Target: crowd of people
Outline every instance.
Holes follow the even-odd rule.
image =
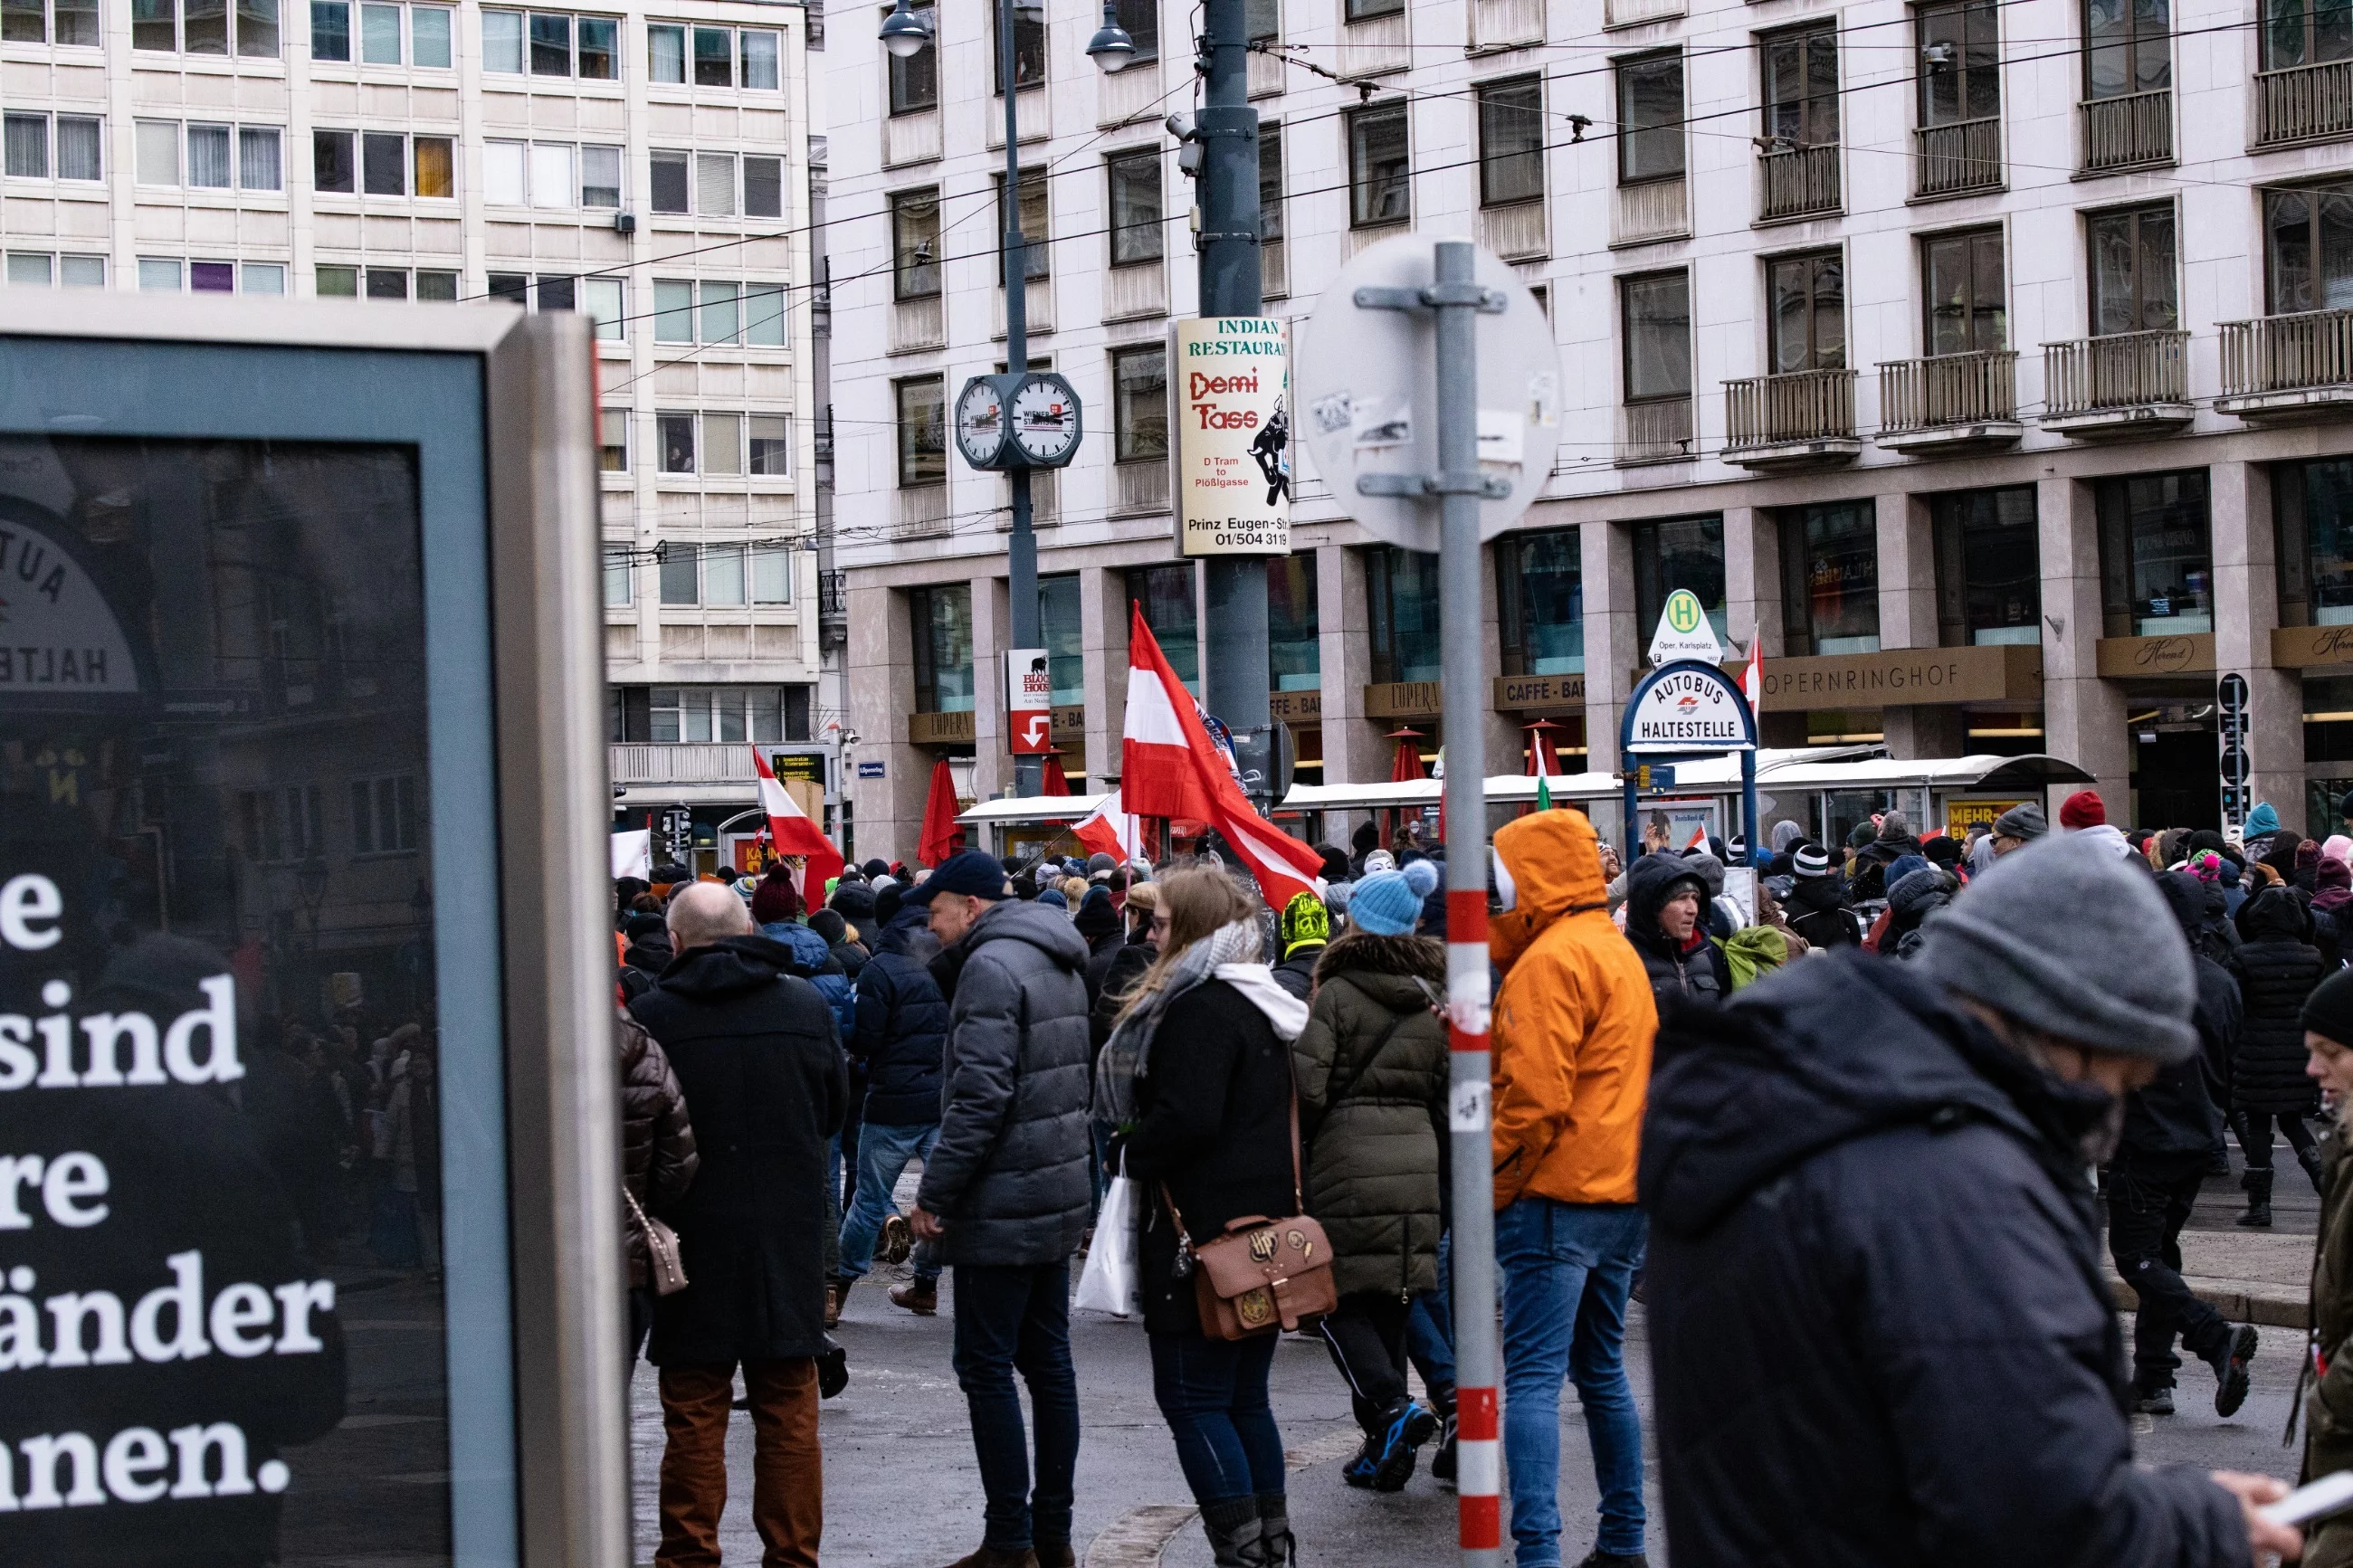
[[[1892,809],[1828,844],[1783,821],[1764,846],[1651,836],[1626,864],[1577,809],[1533,811],[1494,833],[1489,870],[1494,1233],[1502,1310],[1506,1519],[1519,1568],[1562,1564],[1560,1394],[1576,1385],[1600,1500],[1586,1568],[1645,1563],[1644,1432],[1622,1353],[1630,1299],[1646,1302],[1663,1492],[1679,1563],[2244,1564],[2258,1552],[2353,1562],[2353,1530],[2323,1522],[2310,1542],[2257,1514],[2285,1488],[2267,1478],[2136,1467],[2129,1418],[2173,1413],[2179,1346],[2212,1370],[2219,1415],[2244,1402],[2260,1339],[2183,1282],[2179,1238],[2202,1183],[2244,1152],[2242,1226],[2270,1226],[2275,1131],[2323,1194],[2306,1477],[2353,1465],[2353,1222],[2314,1123],[2353,1102],[2353,994],[2337,932],[2353,893],[2353,837],[2305,841],[2260,806],[2236,841],[2211,831],[2119,831],[2089,790],[2047,821],[2039,804],[1926,835]],[[615,931],[633,1337],[657,1368],[667,1443],[660,1468],[660,1564],[718,1563],[726,1425],[739,1368],[756,1435],[752,1515],[770,1563],[816,1563],[823,1521],[817,1409],[854,1374],[829,1331],[876,1262],[913,1265],[888,1305],[930,1316],[952,1271],[953,1365],[966,1399],[985,1504],[981,1543],[950,1568],[1070,1566],[1081,1405],[1069,1331],[1073,1267],[1097,1236],[1134,1235],[1137,1300],[1159,1407],[1219,1568],[1273,1568],[1297,1560],[1270,1368],[1286,1326],[1322,1341],[1363,1433],[1344,1481],[1377,1492],[1456,1469],[1443,847],[1368,824],[1279,909],[1205,846],[1165,862],[957,852],[934,867],[852,866],[807,910],[795,868],[619,884]],[[1328,1241],[1331,1300],[1304,1321],[1230,1290],[1219,1243],[1293,1215]],[[2107,1252],[2138,1300],[2127,1352],[2099,1260]],[[396,1170],[407,1125],[386,1101]]]

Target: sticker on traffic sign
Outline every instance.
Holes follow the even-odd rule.
[[[1648,651],[1650,662],[1655,667],[1680,660],[1697,660],[1712,664],[1722,662],[1725,648],[1695,593],[1679,587],[1668,595]]]

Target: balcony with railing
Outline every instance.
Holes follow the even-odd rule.
[[[1619,407],[1615,462],[1621,467],[1690,460],[1694,455],[1694,403],[1689,396],[1627,404]]]
[[[2188,331],[2177,330],[2155,330],[2044,344],[2044,427],[2084,439],[2163,434],[2189,424],[2193,415],[2187,386]]]
[[[1604,28],[1615,29],[1680,18],[1688,14],[1688,0],[1604,0]]]
[[[2353,412],[2353,310],[2341,309],[2303,312],[2220,323],[2223,388],[2215,410],[2253,422],[2287,422]]]
[[[1115,462],[1112,465],[1113,487],[1111,511],[1117,516],[1145,515],[1166,512],[1169,509],[1169,464],[1166,458]]]
[[[1539,260],[1549,254],[1546,203],[1540,200],[1479,208],[1475,229],[1479,244],[1508,261]]]
[[[1469,16],[1471,36],[1468,41],[1469,52],[1476,54],[1543,44],[1546,31],[1546,6],[1543,0],[1470,0]]]
[[[1618,185],[1612,213],[1611,246],[1615,247],[1690,237],[1691,230],[1687,180],[1680,174],[1672,178]]]
[[[2160,89],[2134,94],[2084,101],[2079,104],[2079,177],[2169,164],[2175,162],[2171,89]]]
[[[2258,72],[2254,79],[2256,120],[2255,144],[2259,147],[2274,147],[2353,136],[2353,58]]]
[[[1911,456],[1943,455],[1999,449],[2017,444],[2024,432],[2016,414],[2015,351],[1973,352],[1879,363],[1881,414],[1878,446]]]
[[[1725,383],[1727,436],[1724,461],[1759,471],[1832,466],[1854,460],[1862,447],[1856,433],[1854,389],[1857,373],[1850,369],[1818,369],[1736,380]]]
[[[1997,116],[1947,124],[1915,127],[1915,199],[1932,199],[2000,190],[2005,184],[2000,141],[2000,121]]]
[[[944,348],[945,342],[944,296],[940,292],[893,300],[887,326],[887,352],[893,353]]]
[[[1836,214],[1841,209],[1840,145],[1836,142],[1811,146],[1776,146],[1760,152],[1758,160],[1757,223],[1774,223]]]

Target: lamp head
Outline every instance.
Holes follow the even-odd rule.
[[[922,51],[932,40],[931,28],[912,12],[908,0],[898,0],[893,9],[881,25],[878,36],[887,51],[895,58],[908,58]]]
[[[1085,52],[1104,74],[1116,74],[1132,62],[1135,52],[1132,37],[1117,23],[1114,0],[1105,0],[1103,25],[1090,41]]]

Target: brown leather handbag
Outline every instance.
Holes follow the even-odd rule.
[[[1279,1329],[1288,1331],[1335,1310],[1337,1300],[1332,1248],[1320,1224],[1303,1213],[1296,1091],[1291,1103],[1291,1135],[1294,1180],[1294,1214],[1292,1217],[1241,1216],[1229,1222],[1221,1235],[1195,1247],[1187,1241],[1183,1218],[1164,1183],[1163,1196],[1179,1233],[1180,1268],[1189,1252],[1201,1328],[1206,1336],[1230,1342]]]

